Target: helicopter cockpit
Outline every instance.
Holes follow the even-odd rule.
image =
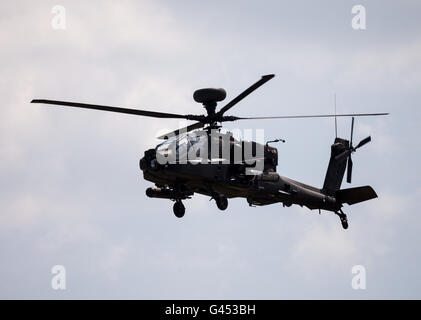
[[[208,134],[204,131],[198,131],[200,132],[186,133],[173,136],[156,146],[157,158],[160,156],[167,159],[165,160],[169,163],[181,163],[189,161],[197,162],[198,161],[203,161],[208,159],[207,153],[208,147]]]
[[[195,164],[200,163],[205,164],[214,163],[237,164],[245,164],[250,165],[254,163],[256,167],[261,171],[276,171],[277,159],[277,153],[276,148],[254,142],[244,141],[240,141],[234,138],[231,132],[224,133],[219,131],[213,133],[209,133],[204,130],[201,130],[190,133],[184,133],[173,136],[156,146],[156,154],[158,163],[163,164],[188,163]]]

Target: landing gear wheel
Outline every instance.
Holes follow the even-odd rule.
[[[173,209],[174,215],[178,218],[182,218],[184,216],[185,212],[185,207],[181,201],[179,200],[177,200],[174,204]]]
[[[216,200],[217,207],[221,210],[222,210],[222,211],[227,209],[228,205],[228,199],[225,197],[218,197],[214,200]]]

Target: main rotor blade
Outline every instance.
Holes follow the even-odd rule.
[[[196,129],[202,128],[204,125],[204,123],[200,122],[196,122],[198,123],[195,123],[186,127],[178,129],[174,131],[157,137],[157,139],[166,139],[166,138],[178,135],[181,133],[184,133],[189,132]]]
[[[339,114],[333,115],[335,114],[314,115],[300,115],[278,116],[256,117],[231,117],[234,119],[231,121],[240,120],[255,120],[276,119],[283,119],[304,118],[320,118],[341,117],[350,117],[371,116],[381,116],[390,114],[388,113],[358,113],[356,114]]]
[[[90,104],[71,102],[51,100],[39,99],[35,99],[30,102],[33,103],[39,103],[64,106],[73,107],[98,110],[114,112],[128,114],[143,116],[159,118],[170,118],[189,119],[188,115],[174,114],[170,113],[166,113],[151,111],[132,109],[117,107]]]
[[[220,109],[217,113],[218,116],[222,116],[224,113],[235,105],[251,93],[271,79],[276,75],[272,74],[268,74],[270,75],[265,75],[258,81],[244,91],[226,105]]]

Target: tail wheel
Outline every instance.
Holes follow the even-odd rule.
[[[348,229],[348,222],[346,218],[345,219],[341,219],[342,226],[344,229]]]
[[[178,200],[174,203],[173,208],[174,215],[178,218],[182,218],[184,216],[185,212],[185,207],[181,201],[179,200]]]
[[[339,213],[336,213],[339,217],[343,228],[346,229],[348,229],[348,222],[346,214],[343,213],[341,209]]]
[[[228,199],[225,197],[218,197],[214,200],[216,200],[217,207],[221,210],[223,211],[227,209],[228,205]]]

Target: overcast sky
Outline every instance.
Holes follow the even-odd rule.
[[[421,219],[419,205],[421,194],[419,166],[420,153],[419,133],[421,86],[421,3],[416,1],[180,1],[61,1],[1,1],[0,8],[0,192],[0,298],[142,298],[203,298],[272,299],[307,298],[326,299],[421,298],[420,249]],[[227,102],[268,72],[277,76],[230,111],[237,116],[261,116],[333,112],[333,96],[336,91],[338,112],[391,112],[389,117],[357,119],[354,138],[356,142],[370,134],[373,141],[354,154],[353,186],[371,185],[379,195],[378,199],[344,208],[351,226],[345,232],[335,214],[296,207],[284,208],[279,204],[263,207],[249,207],[245,199],[230,199],[227,211],[221,213],[207,197],[199,195],[185,202],[187,215],[182,219],[174,218],[171,201],[146,198],[145,189],[153,185],[144,180],[137,163],[145,150],[155,146],[157,133],[184,125],[178,121],[29,104],[32,98],[56,99],[150,109],[166,112],[201,113],[204,109],[192,99],[193,90],[204,87],[224,87],[227,91]],[[279,146],[279,174],[316,186],[322,186],[334,136],[333,120],[296,120],[247,121],[227,124],[228,128],[265,128],[265,139],[284,138],[287,142]],[[55,265],[64,265],[67,273],[66,291],[51,289],[51,268]],[[351,26],[352,6],[364,4],[367,14],[367,30],[354,30]],[[366,267],[367,290],[354,290],[351,286],[353,265]],[[66,30],[52,29],[52,7],[62,5],[66,10]],[[338,134],[347,139],[350,133],[350,120],[339,119]]]

